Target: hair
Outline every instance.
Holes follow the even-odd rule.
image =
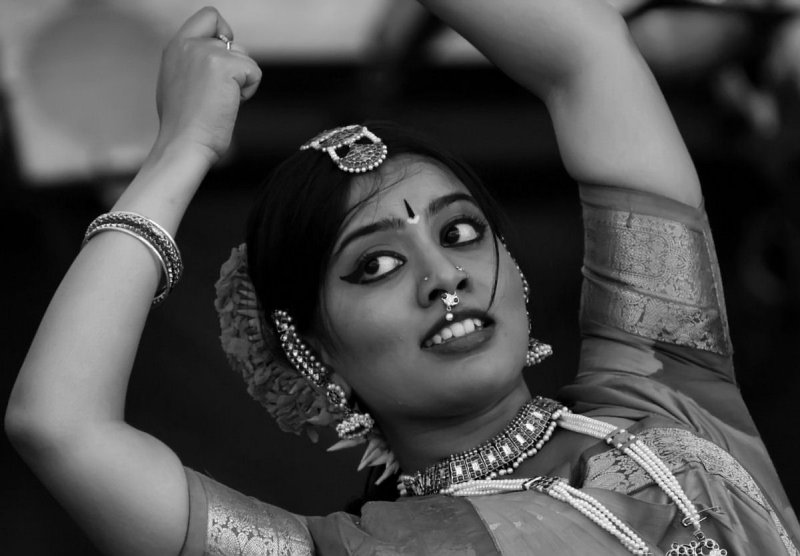
[[[248,258],[248,271],[260,303],[267,314],[278,308],[290,313],[300,333],[324,331],[320,300],[332,252],[341,231],[350,216],[384,187],[388,187],[379,176],[372,194],[349,208],[351,182],[355,175],[340,170],[325,152],[308,149],[297,151],[276,168],[260,189],[247,223],[246,239]],[[495,237],[495,257],[498,256],[497,236],[502,237],[504,221],[499,207],[475,172],[464,162],[428,138],[391,122],[366,122],[366,126],[387,145],[389,159],[405,155],[416,155],[445,167],[467,188],[486,218]],[[377,474],[372,472],[362,495],[349,503],[346,510],[357,514],[362,504],[370,500],[394,500],[398,494],[391,478],[378,486],[374,484]],[[495,267],[495,289],[499,269]],[[325,343],[325,333],[317,337]]]
[[[348,206],[351,181],[354,175],[340,170],[325,152],[308,149],[293,154],[275,169],[258,194],[247,224],[248,270],[261,305],[268,314],[279,308],[291,314],[299,332],[308,332],[320,324],[320,300],[326,272],[336,240],[353,208]],[[502,237],[503,222],[498,205],[471,168],[428,138],[390,122],[366,122],[367,127],[387,145],[390,159],[402,155],[417,155],[443,165],[467,188],[484,214],[494,234]]]

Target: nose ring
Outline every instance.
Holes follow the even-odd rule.
[[[465,272],[464,271],[463,267],[456,265],[455,267],[457,271],[461,272]]]
[[[445,319],[448,321],[452,321],[454,317],[453,318],[452,310],[455,306],[459,304],[459,298],[455,290],[453,293],[443,292],[440,297],[445,307],[446,311]]]

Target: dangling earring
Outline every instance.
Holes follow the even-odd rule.
[[[521,278],[524,297],[526,308],[526,313],[529,339],[525,362],[525,367],[531,367],[539,363],[554,353],[551,345],[542,342],[531,336],[531,330],[532,328],[530,315],[527,309],[527,303],[529,302],[530,290],[530,286],[519,265],[512,256],[512,259]]]
[[[275,310],[272,315],[279,337],[281,347],[288,360],[297,371],[314,386],[324,392],[330,404],[344,415],[342,419],[336,426],[336,431],[340,439],[361,439],[366,437],[372,430],[375,424],[373,418],[367,413],[361,413],[357,411],[348,404],[347,396],[342,386],[331,380],[331,370],[320,362],[305,343],[297,334],[291,318],[285,311]]]

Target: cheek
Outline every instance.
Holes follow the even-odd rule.
[[[521,275],[515,264],[508,256],[504,254],[503,267],[504,271],[500,273],[497,294],[497,302],[504,314],[508,315],[509,323],[515,336],[523,337],[527,343],[527,315]]]
[[[389,291],[372,295],[348,296],[339,296],[336,302],[329,304],[330,324],[338,359],[341,365],[348,367],[368,367],[381,364],[381,360],[393,357],[406,349],[406,342],[410,336],[409,327],[403,325],[405,316],[409,315],[409,307],[403,307],[399,300],[402,296]]]

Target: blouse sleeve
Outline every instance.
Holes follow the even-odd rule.
[[[732,355],[721,281],[712,236],[703,206],[695,208],[656,195],[616,188],[581,186],[585,235],[584,280],[581,314],[583,332],[589,335],[611,328],[645,341],[684,347],[718,355],[724,360]]]
[[[721,281],[712,235],[703,206],[696,208],[653,194],[619,188],[582,185],[580,191],[583,208],[585,247],[580,323],[583,340],[578,374],[574,383],[561,392],[566,401],[585,411],[600,407],[617,408],[619,415],[636,419],[643,415],[659,415],[685,423],[696,430],[720,431],[721,423],[754,436],[755,429],[744,406],[733,372],[732,351]]]
[[[304,519],[291,513],[242,494],[186,467],[190,506],[190,515],[186,538],[180,556],[250,556],[265,555],[274,556],[283,555],[300,556],[314,554],[314,546]]]

